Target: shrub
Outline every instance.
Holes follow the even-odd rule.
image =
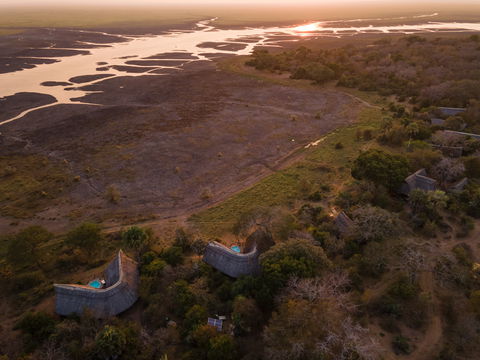
[[[23,316],[20,321],[16,324],[15,329],[19,329],[26,337],[27,346],[30,348],[34,348],[40,344],[53,334],[55,330],[55,322],[54,318],[47,314],[43,312],[29,312]]]
[[[406,277],[403,277],[397,281],[393,284],[391,286],[388,291],[389,295],[395,298],[403,300],[410,300],[416,297],[419,293],[419,287],[415,284],[409,281]]]
[[[243,296],[239,296],[235,298],[233,304],[232,321],[236,328],[238,330],[243,333],[247,333],[261,324],[262,314],[258,308],[254,300]]]
[[[125,348],[127,341],[125,334],[117,326],[106,325],[103,329],[97,336],[95,342],[95,351],[101,358],[106,359],[116,358],[121,355]]]
[[[277,244],[260,256],[260,260],[262,267],[263,277],[268,287],[274,292],[285,285],[289,278],[293,276],[300,277],[311,277],[319,274],[325,270],[331,267],[332,264],[325,254],[322,248],[306,240],[289,240],[285,242]]]
[[[465,175],[470,178],[473,178],[480,179],[480,157],[476,156],[471,156],[473,157],[469,157],[465,158],[464,162],[465,170]]]
[[[316,191],[308,196],[307,200],[313,201],[317,202],[322,200],[323,198],[323,196],[321,192],[320,191]]]
[[[107,187],[105,194],[105,199],[111,203],[116,204],[118,204],[121,198],[121,197],[120,193],[118,189],[115,185],[111,185]]]
[[[29,265],[38,261],[37,247],[41,244],[46,242],[52,239],[53,235],[41,226],[32,226],[26,228],[15,235],[9,237],[9,241],[7,249],[7,260],[14,265]]]
[[[201,325],[206,323],[208,316],[207,310],[202,306],[198,305],[194,305],[189,309],[185,315],[185,319],[183,325],[185,333],[189,333],[197,328]]]
[[[149,276],[156,276],[160,275],[167,264],[164,260],[157,258],[153,260],[148,264],[143,266],[142,269],[142,273],[143,273]]]
[[[190,237],[183,228],[180,228],[176,230],[175,235],[175,239],[174,246],[179,247],[184,251],[186,251],[190,250],[192,243],[192,242]]]
[[[139,250],[145,247],[148,242],[150,238],[150,233],[149,231],[136,226],[132,226],[122,233],[121,237],[126,246],[132,249]]]
[[[228,335],[220,335],[211,339],[210,340],[210,347],[208,351],[207,358],[209,360],[234,360],[237,358],[236,354],[236,350],[234,341],[232,337]]]
[[[175,266],[180,264],[183,263],[183,251],[181,247],[176,246],[172,246],[168,248],[162,251],[163,252],[159,255],[170,265]]]
[[[352,176],[357,179],[363,179],[371,181],[377,185],[381,185],[391,190],[396,190],[401,184],[409,172],[408,163],[405,157],[391,154],[378,150],[369,150],[362,153],[354,162],[352,170]]]
[[[23,273],[17,275],[13,277],[12,281],[13,289],[17,292],[21,292],[35,287],[42,283],[45,279],[43,275],[40,271],[31,272]]]
[[[198,347],[206,351],[207,351],[210,346],[210,340],[219,335],[215,327],[206,324],[204,325],[199,325],[196,329],[192,331],[191,336],[194,344]]]
[[[71,245],[85,250],[89,253],[92,253],[97,247],[102,239],[101,230],[100,225],[93,223],[84,223],[79,226],[68,233],[66,238],[66,242]]]
[[[409,341],[409,339],[400,335],[397,336],[396,335],[392,342],[392,347],[395,353],[395,354],[399,355],[402,354],[406,355],[410,354],[412,350]]]
[[[191,246],[192,251],[196,254],[198,255],[202,255],[204,253],[207,246],[207,242],[202,239],[199,238],[194,241],[193,242]]]
[[[185,280],[178,280],[171,285],[169,289],[172,295],[173,299],[173,304],[175,304],[174,310],[179,316],[183,316],[196,302],[195,296],[191,290],[188,284]]]
[[[326,82],[335,78],[335,73],[328,67],[318,63],[311,63],[304,65],[300,66],[292,73],[291,78],[294,79],[302,79],[313,80],[317,84],[321,84]]]
[[[362,242],[377,241],[381,241],[391,237],[397,233],[399,229],[397,217],[386,210],[380,208],[369,206],[356,209],[353,213],[354,222],[358,239]]]

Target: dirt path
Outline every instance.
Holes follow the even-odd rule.
[[[412,360],[425,360],[433,357],[435,354],[441,341],[443,333],[443,329],[442,320],[440,314],[440,304],[434,290],[434,281],[433,272],[429,271],[423,271],[419,277],[419,283],[421,288],[431,299],[431,307],[430,311],[431,315],[430,323],[425,331],[425,335],[421,341],[416,344],[416,349],[408,358]]]

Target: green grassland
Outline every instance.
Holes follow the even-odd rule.
[[[66,188],[72,184],[73,180],[68,170],[67,164],[63,164],[53,163],[45,157],[37,155],[32,155],[24,156],[18,155],[0,157],[0,214],[4,216],[10,216],[18,218],[26,218],[30,217],[47,203],[54,199],[64,192]]]
[[[313,189],[317,189],[324,184],[334,184],[338,188],[351,179],[349,168],[352,161],[357,157],[360,150],[370,147],[379,146],[375,141],[357,141],[357,133],[363,129],[377,129],[380,125],[383,115],[380,105],[384,105],[385,99],[373,93],[365,92],[354,89],[336,88],[336,90],[345,92],[374,106],[365,106],[359,113],[357,121],[351,125],[339,128],[324,136],[322,141],[317,145],[308,149],[302,148],[297,151],[302,154],[303,160],[285,169],[268,176],[253,186],[238,193],[220,204],[192,216],[189,220],[201,233],[212,236],[219,236],[232,230],[232,227],[242,214],[259,207],[266,207],[290,205],[297,199],[304,197]],[[287,86],[292,86],[306,88],[318,87],[305,80],[293,80],[281,75],[267,72],[260,72],[245,66],[246,57],[238,57],[221,61],[218,65],[220,69],[265,81]],[[336,148],[336,144],[342,144],[342,149]]]
[[[360,113],[358,121],[352,125],[338,129],[326,135],[321,143],[306,150],[300,149],[306,153],[304,159],[296,164],[284,170],[275,173],[265,178],[255,185],[235,195],[221,204],[194,215],[189,219],[202,233],[212,236],[219,236],[231,230],[233,225],[241,215],[259,207],[268,207],[292,204],[294,200],[306,196],[311,189],[315,189],[324,184],[335,184],[338,188],[345,182],[351,179],[349,168],[352,161],[357,157],[360,150],[372,146],[377,146],[373,142],[357,141],[356,136],[358,130],[364,128],[378,128],[382,118],[382,111],[376,108],[364,108]],[[335,149],[338,143],[342,143],[343,149]]]

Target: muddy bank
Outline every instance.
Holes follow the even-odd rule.
[[[74,77],[68,80],[71,82],[78,84],[90,82],[92,81],[110,77],[115,76],[112,74],[95,74],[91,75],[86,75]]]
[[[34,93],[19,93],[12,96],[8,96],[0,99],[0,122],[6,120],[15,116],[26,110],[30,109],[33,105],[34,107],[50,104],[56,102],[55,98],[49,95]]]
[[[0,73],[5,73],[32,68],[40,64],[49,64],[58,61],[50,58],[55,57],[75,56],[81,54],[88,54],[88,49],[106,46],[109,44],[128,41],[124,37],[115,35],[102,33],[95,31],[82,30],[60,29],[50,28],[48,29],[40,28],[28,29],[20,33],[10,35],[0,36]]]

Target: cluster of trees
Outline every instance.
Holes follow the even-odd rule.
[[[350,163],[352,179],[334,193],[332,184],[311,185],[290,208],[256,209],[242,215],[232,230],[238,237],[247,237],[255,228],[258,244],[269,243],[272,238],[276,244],[261,251],[261,275],[229,278],[200,261],[207,242],[182,229],[177,230],[169,246],[160,247],[151,230],[134,226],[115,234],[104,234],[98,224],[84,223],[57,239],[44,228],[33,226],[1,239],[5,245],[5,263],[0,263],[0,285],[19,312],[36,303],[52,290],[48,279],[68,278],[72,273],[102,266],[118,247],[126,248],[138,261],[140,272],[140,300],[133,311],[140,316],[98,320],[87,314],[62,319],[42,312],[26,312],[16,324],[24,345],[20,352],[8,345],[9,339],[0,337],[0,352],[35,360],[66,359],[214,360],[259,359],[340,359],[375,360],[384,356],[366,326],[373,321],[379,324],[396,354],[410,354],[415,348],[405,332],[426,332],[436,295],[422,288],[421,274],[434,274],[434,282],[445,296],[439,299],[447,335],[438,359],[473,358],[478,354],[480,303],[480,273],[470,244],[458,244],[449,251],[432,255],[433,245],[428,239],[439,236],[466,237],[473,228],[473,218],[480,218],[480,142],[462,137],[446,136],[428,123],[433,109],[414,110],[392,103],[385,111],[388,115],[379,128],[365,129],[357,133],[357,141],[368,141],[370,146]],[[410,98],[424,105],[465,105],[465,96],[478,96],[465,78],[472,75],[479,54],[475,38],[454,42],[447,39],[428,41],[416,35],[393,41],[382,41],[371,47],[314,51],[303,48],[274,55],[266,51],[256,51],[248,64],[263,70],[290,72],[292,77],[322,83],[336,78],[342,86],[354,86]],[[422,167],[439,181],[441,189],[429,192],[415,190],[406,200],[397,193],[405,177]],[[480,103],[472,101],[461,119],[448,119],[446,127],[453,128],[464,122],[470,130],[479,125]],[[351,220],[347,230],[338,228],[330,211],[332,207],[345,211]],[[464,156],[453,159],[431,145],[463,146]],[[465,175],[471,179],[463,191],[447,192],[448,186]],[[207,324],[207,317],[226,316],[222,332]],[[451,90],[464,92],[449,99]],[[453,72],[453,64],[466,66]],[[437,76],[438,67],[445,70]]]
[[[367,91],[376,91],[384,96],[395,95],[402,101],[408,100],[423,107],[434,105],[439,106],[465,107],[471,99],[480,99],[480,81],[478,77],[478,69],[480,65],[480,47],[476,37],[454,38],[439,38],[428,40],[420,36],[414,35],[396,39],[382,39],[369,46],[362,45],[358,46],[351,45],[327,50],[313,50],[303,47],[294,50],[273,54],[265,50],[256,50],[247,64],[261,70],[268,70],[278,72],[289,72],[294,79],[308,79],[318,83],[334,80],[341,86],[358,88]]]

